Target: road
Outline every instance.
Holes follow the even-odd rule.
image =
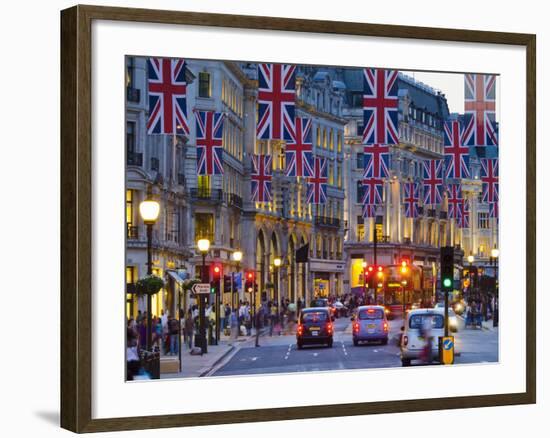
[[[321,346],[306,346],[301,351],[297,349],[294,335],[271,336],[267,335],[260,338],[260,348],[251,344],[240,347],[232,356],[218,366],[210,375],[218,376],[285,373],[298,372],[374,368],[401,367],[398,342],[402,320],[389,321],[390,340],[387,345],[373,344],[353,346],[351,334],[351,321],[347,318],[340,318],[335,321],[334,344],[332,348]],[[456,351],[459,353],[454,360],[456,364],[491,362],[498,362],[498,330],[476,329],[465,329],[459,321],[459,329],[455,336]]]

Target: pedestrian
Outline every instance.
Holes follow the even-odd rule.
[[[138,341],[140,349],[146,350],[146,339],[147,333],[146,320],[142,317],[137,327],[138,335]]]
[[[230,323],[231,339],[236,340],[238,336],[239,332],[239,325],[238,312],[236,308],[234,308],[231,313],[230,316]]]
[[[192,309],[189,309],[184,321],[184,336],[185,342],[189,349],[190,350],[192,349],[195,324],[193,317],[193,314]]]
[[[261,329],[263,325],[264,315],[264,310],[263,306],[261,306],[256,313],[255,318],[255,347],[259,347],[259,340]]]
[[[139,345],[137,337],[135,331],[128,327],[127,332],[127,337],[126,360],[127,362],[126,379],[130,381],[134,380],[134,376],[139,373],[140,367],[141,365],[139,355]]]
[[[168,320],[168,324],[170,343],[169,355],[174,355],[174,356],[178,354],[178,338],[180,331],[180,325],[178,320],[174,318]]]
[[[162,322],[161,318],[157,318],[155,322],[154,328],[155,330],[155,337],[153,343],[158,349],[159,353],[161,351],[163,332]]]

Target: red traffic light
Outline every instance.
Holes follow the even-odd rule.
[[[372,272],[374,268],[372,265],[368,267],[368,271],[371,272]]]
[[[222,268],[221,264],[214,264],[212,267],[212,272],[213,280],[218,281],[221,279],[222,272]]]
[[[254,272],[252,271],[247,271],[246,274],[246,280],[251,281],[253,281],[254,277]]]
[[[383,267],[382,266],[378,266],[377,268],[378,272],[382,272],[383,271]]]

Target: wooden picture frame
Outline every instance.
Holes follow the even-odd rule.
[[[536,403],[536,191],[535,141],[536,137],[536,35],[524,34],[311,20],[265,17],[87,6],[76,6],[61,12],[61,289],[61,426],[75,432],[89,432],[204,425],[326,417],[524,404]],[[92,271],[91,267],[92,227],[91,211],[92,199],[92,160],[91,147],[92,119],[91,69],[92,63],[91,28],[93,20],[105,20],[288,31],[477,43],[523,46],[526,50],[526,146],[527,167],[526,172],[526,304],[527,308],[526,345],[526,392],[520,393],[376,402],[186,414],[99,419],[92,419]]]

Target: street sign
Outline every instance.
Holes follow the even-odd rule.
[[[197,283],[192,286],[192,293],[197,295],[204,294],[209,294],[210,292],[210,284],[208,283]]]
[[[450,336],[446,337],[439,337],[440,342],[439,346],[440,352],[440,359],[442,364],[447,365],[454,363],[454,336]]]

